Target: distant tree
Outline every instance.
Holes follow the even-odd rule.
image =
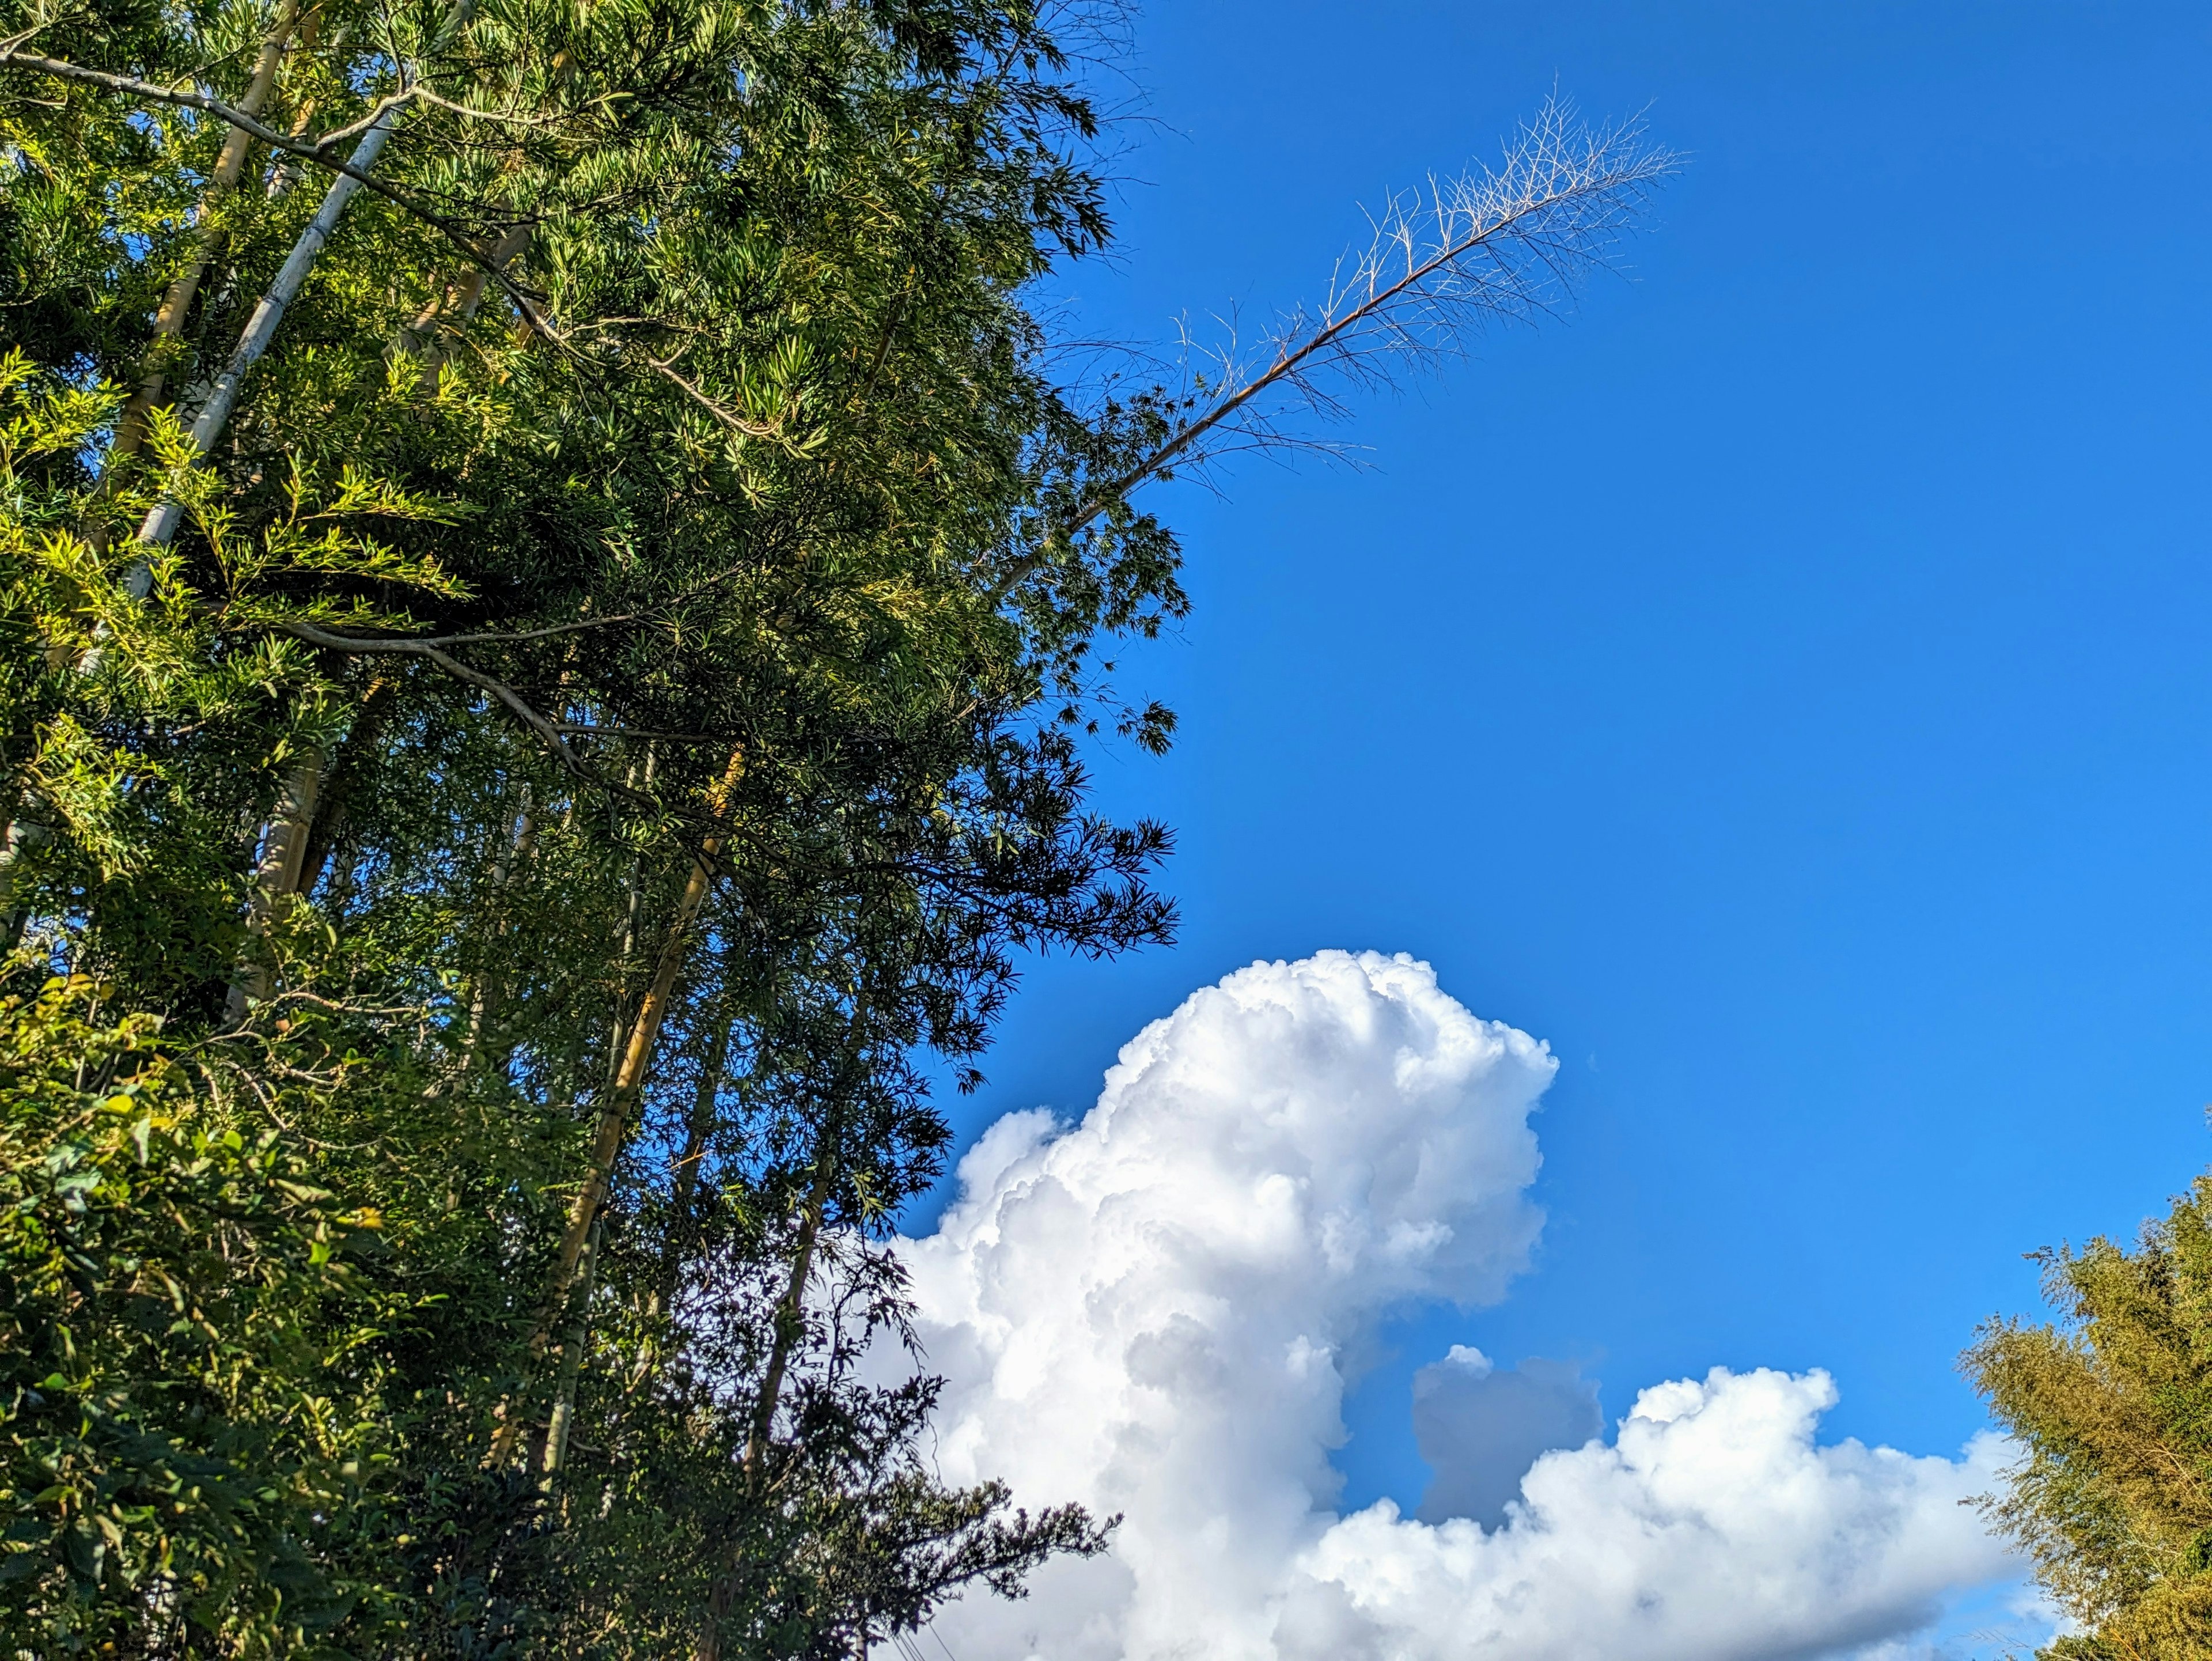
[[[2061,1317],[2055,1324],[1990,1322],[1962,1359],[1962,1367],[2024,1450],[2002,1492],[1984,1499],[1986,1513],[2031,1554],[2040,1584],[2087,1632],[2059,1638],[2041,1654],[2053,1661],[2182,1661],[2212,1654],[2212,1174],[2176,1199],[2167,1217],[2148,1222],[2133,1252],[2100,1237],[2079,1252],[2063,1248],[2042,1253],[2046,1296]]]

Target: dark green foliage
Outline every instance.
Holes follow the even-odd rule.
[[[444,100],[415,105],[301,290],[209,454],[184,438],[194,401],[323,196],[328,168],[257,143],[238,189],[210,186],[224,124],[153,95],[0,64],[0,216],[9,233],[0,322],[8,909],[21,940],[6,1019],[10,1553],[0,1572],[0,1649],[186,1653],[853,1655],[969,1584],[1008,1592],[1042,1556],[1101,1542],[1079,1512],[1023,1517],[999,1488],[944,1489],[917,1451],[935,1387],[899,1366],[902,1281],[880,1241],[897,1206],[940,1171],[948,1132],[925,1086],[928,1051],[965,1065],[982,1049],[1022,948],[1112,951],[1166,934],[1172,912],[1146,885],[1165,836],[1092,819],[1072,733],[1110,721],[1157,745],[1163,713],[1117,714],[1085,655],[1101,631],[1150,630],[1182,609],[1171,544],[1130,518],[1039,562],[1047,505],[1097,440],[1043,377],[1024,286],[1104,235],[1097,184],[1074,162],[1091,122],[1033,16],[992,3],[479,5],[286,12],[239,4],[27,11],[0,24],[58,63],[237,100],[272,27],[287,47],[261,119],[276,131],[343,128],[398,88],[392,51]],[[562,1254],[605,1136],[616,1153],[575,1272]],[[185,510],[173,546],[141,551],[133,531],[164,494]],[[205,265],[173,335],[150,327],[166,288]]]
[[[244,1135],[222,1103],[228,1062],[165,1055],[149,1017],[109,1025],[99,1016],[100,987],[58,981],[0,1013],[0,1389],[7,1402],[4,1450],[11,1506],[0,1578],[12,1587],[0,1640],[46,1653],[196,1621],[264,1647],[293,1648],[337,1627],[368,1623],[391,1594],[362,1551],[391,1531],[378,1492],[399,1450],[382,1341],[413,1315],[409,1295],[378,1269],[391,1258],[374,1209],[348,1206],[321,1187],[313,1149],[272,1126]]]
[[[1174,908],[1151,885],[1168,833],[1093,813],[1081,746],[1100,734],[1161,751],[1173,716],[1116,693],[1111,650],[1183,614],[1176,542],[1128,494],[1223,443],[1272,442],[1267,386],[1321,408],[1370,337],[1396,350],[1464,315],[1541,308],[1670,164],[1626,132],[1577,135],[1553,112],[1481,188],[1460,187],[1422,283],[1352,284],[1328,328],[1294,323],[1273,368],[1082,403],[1053,378],[1036,281],[1106,239],[1090,109],[1030,0],[0,0],[0,1059],[9,1530],[0,1561],[0,1646],[24,1654],[856,1657],[964,1590],[1008,1594],[1048,1555],[1101,1549],[1104,1524],[938,1482],[922,1451],[936,1385],[910,1354],[890,1220],[943,1171],[950,1134],[928,1080],[970,1082],[1025,951],[1112,953],[1170,937]],[[392,134],[325,243],[304,235],[365,132]]]

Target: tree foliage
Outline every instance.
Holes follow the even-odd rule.
[[[1097,737],[1164,749],[1173,716],[1117,691],[1113,653],[1185,612],[1176,541],[1132,493],[1220,447],[1274,440],[1268,389],[1317,402],[1356,352],[1298,349],[1229,383],[1076,388],[1058,376],[1035,284],[1108,236],[1091,109],[1060,41],[1085,17],[1013,0],[5,0],[0,9],[0,903],[10,956],[0,981],[0,1647],[29,1654],[854,1656],[969,1586],[1010,1595],[1047,1555],[1099,1550],[1111,1522],[939,1482],[921,1450],[937,1388],[908,1339],[891,1219],[942,1171],[950,1134],[931,1081],[969,1082],[1025,952],[1115,952],[1170,938],[1175,911],[1152,884],[1169,834],[1093,812],[1083,756]],[[1330,311],[1328,342],[1392,339],[1550,303],[1533,278],[1595,261],[1667,163],[1629,132],[1582,138],[1562,117],[1531,129],[1491,190],[1455,196],[1443,251]]]
[[[1984,1502],[1992,1518],[2030,1553],[2043,1585],[2084,1630],[2057,1640],[2044,1653],[2075,1661],[2181,1661],[2212,1652],[2212,1177],[2201,1177],[2130,1250],[2100,1238],[2081,1250],[2044,1253],[2046,1292],[2061,1318],[2057,1324],[1992,1322],[1964,1358],[1965,1369],[2024,1451],[2002,1493]]]

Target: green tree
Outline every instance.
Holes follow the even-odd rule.
[[[1176,545],[1134,494],[1234,447],[1275,444],[1394,357],[1433,356],[1488,318],[1534,315],[1607,247],[1667,164],[1631,132],[1588,134],[1553,112],[1495,172],[1443,193],[1430,236],[1401,208],[1348,284],[1243,355],[1103,389],[1057,380],[1033,285],[1106,236],[1090,109],[1042,15],[1018,0],[437,0],[423,4],[15,0],[0,22],[0,696],[11,960],[0,991],[10,1232],[0,1235],[8,1518],[0,1548],[0,1641],[37,1654],[855,1655],[971,1584],[1009,1593],[1043,1555],[1100,1548],[1099,1521],[937,1483],[920,1449],[935,1390],[921,1357],[891,1378],[905,1313],[890,1220],[941,1171],[950,1135],[927,1081],[940,1066],[970,1081],[1025,951],[1117,952],[1169,937],[1174,909],[1152,885],[1168,833],[1094,815],[1083,755],[1096,734],[1164,749],[1172,716],[1115,693],[1112,644],[1182,614]]]
[[[2212,1652],[2212,1176],[2200,1177],[2162,1219],[2147,1223],[2133,1251],[2100,1238],[2078,1252],[2062,1250],[2042,1254],[2047,1296],[2061,1318],[2055,1324],[1990,1322],[1963,1358],[1965,1370],[2023,1451],[2002,1493],[1984,1501],[1992,1520],[2031,1554],[2039,1582],[2086,1632],[2057,1639],[2044,1654],[2086,1661],[2183,1661]]]

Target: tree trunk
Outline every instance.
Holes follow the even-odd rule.
[[[520,786],[519,812],[510,818],[511,841],[495,858],[489,886],[501,912],[493,927],[493,946],[489,959],[479,966],[472,985],[469,1020],[463,1047],[464,1068],[475,1065],[487,1025],[496,1013],[504,990],[497,973],[498,942],[507,935],[508,924],[505,912],[505,894],[529,860],[534,844],[536,826],[531,788],[526,782]]]
[[[629,1032],[620,1062],[595,1122],[587,1177],[571,1207],[548,1302],[558,1305],[572,1284],[588,1232],[605,1194],[629,1126],[629,1118],[643,1087],[674,987],[688,955],[689,934],[712,883],[706,861],[719,851],[719,839],[710,839],[693,862],[684,890],[665,934],[652,978]]]
[[[786,1291],[777,1305],[769,1356],[757,1396],[742,1461],[745,1503],[749,1507],[759,1502],[765,1482],[767,1457],[775,1414],[793,1354],[804,1333],[804,1300],[841,1157],[841,1110],[834,1097],[814,1148],[814,1175],[803,1206]],[[738,1588],[738,1564],[733,1555],[713,1587],[693,1661],[720,1661],[720,1627]],[[856,1003],[851,1032],[836,1087],[842,1091],[866,1052],[864,1005]]]
[[[295,892],[308,895],[315,890],[333,850],[343,839],[348,824],[350,800],[375,750],[397,696],[398,684],[395,678],[380,675],[370,681],[358,712],[338,750],[325,780],[301,860]]]
[[[21,796],[19,792],[16,810],[0,835],[0,952],[11,952],[21,940],[28,918],[28,906],[18,899],[23,860],[28,849],[46,840],[45,827],[21,817]]]
[[[757,1499],[766,1451],[791,1354],[804,1330],[804,1298],[836,1165],[833,1127],[826,1125],[817,1153],[815,1174],[802,1214],[786,1293],[778,1305],[769,1364],[764,1370],[743,1457],[747,1498]]]
[[[294,897],[311,891],[337,833],[343,830],[348,797],[358,780],[365,751],[374,745],[397,686],[395,683],[381,676],[372,682],[326,782],[322,750],[311,751],[295,769],[262,835],[261,850],[248,903],[248,930],[254,941],[264,938],[270,922]],[[270,992],[268,968],[249,941],[248,954],[227,999],[226,1019],[235,1028]]]
[[[184,324],[205,271],[223,245],[224,234],[210,219],[216,206],[238,184],[252,142],[244,129],[232,128],[227,135],[198,206],[199,229],[185,266],[171,282],[155,319],[154,337],[144,358],[141,383],[119,415],[106,467],[136,453],[143,441],[149,414],[161,399]],[[275,23],[264,40],[248,87],[236,106],[245,115],[257,118],[268,100],[298,20],[298,0],[281,0]]]
[[[804,1330],[804,1298],[833,1177],[834,1161],[828,1129],[817,1150],[816,1174],[803,1211],[787,1292],[777,1305],[770,1354],[757,1397],[743,1457],[744,1500],[750,1508],[761,1496],[768,1441],[791,1354]],[[695,1651],[695,1661],[720,1661],[720,1628],[738,1589],[739,1561],[733,1550],[711,1590],[705,1619]]]
[[[270,991],[270,967],[258,946],[265,940],[270,926],[297,889],[322,774],[324,754],[319,747],[304,755],[289,775],[264,837],[248,904],[249,941],[246,959],[229,989],[226,1011],[227,1024],[235,1028],[247,1018],[255,1004],[267,1000]]]
[[[490,271],[483,265],[474,266],[420,313],[401,338],[401,350],[422,359],[417,393],[425,399],[435,395],[441,369],[452,355],[451,345],[478,310],[490,280]],[[490,266],[503,270],[527,249],[533,233],[528,226],[515,226],[505,232],[486,253]],[[437,345],[428,344],[435,332]]]
[[[672,1303],[684,1255],[695,1244],[698,1231],[694,1215],[699,1169],[714,1121],[719,1088],[725,1074],[734,1023],[726,1019],[717,1023],[687,1123],[684,1144],[672,1171],[670,1232],[664,1248],[658,1292],[659,1305],[665,1309]]]
[[[712,885],[711,862],[722,846],[722,837],[708,837],[691,862],[686,885],[664,934],[653,972],[595,1120],[586,1176],[570,1207],[552,1274],[526,1353],[532,1362],[545,1354],[552,1329],[575,1282],[580,1260],[605,1199],[652,1064],[659,1031],[688,953],[690,932]],[[522,1427],[517,1402],[511,1400],[493,1439],[489,1462],[496,1468],[512,1460]],[[734,754],[714,795],[719,818],[744,762],[742,751]]]
[[[571,1322],[563,1340],[561,1373],[556,1403],[549,1421],[542,1464],[544,1484],[549,1490],[557,1479],[563,1465],[574,1411],[574,1402],[584,1348],[589,1336],[589,1307],[594,1287],[596,1262],[604,1230],[604,1218],[594,1219],[584,1259]]]
[[[191,435],[195,457],[209,455],[227,423],[246,374],[265,352],[286,308],[297,296],[361,181],[349,173],[334,178],[315,216],[300,235],[282,268],[262,297],[194,421]],[[393,107],[382,112],[357,143],[348,161],[356,174],[371,171],[394,131],[398,112]],[[175,498],[166,496],[149,510],[136,539],[144,548],[163,547],[173,539],[183,510]],[[477,0],[456,0],[430,50],[440,51],[471,17]],[[151,587],[151,562],[142,557],[125,575],[124,587],[132,599],[143,599]]]

